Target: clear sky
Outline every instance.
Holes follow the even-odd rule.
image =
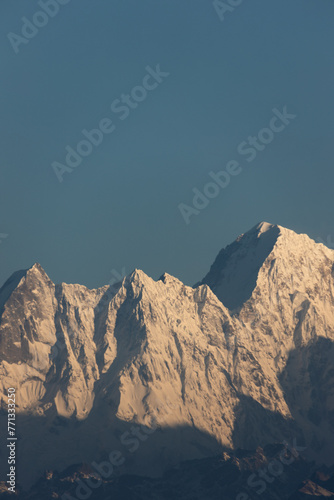
[[[156,279],[166,271],[190,285],[202,278],[220,249],[263,219],[334,243],[333,209],[334,79],[334,0],[245,0],[229,12],[220,5],[220,18],[210,0],[71,0],[49,14],[35,14],[42,9],[36,0],[14,0],[0,3],[0,126],[1,130],[0,169],[0,285],[13,272],[39,262],[54,282],[82,283],[93,288],[106,284],[112,277],[111,271],[130,273],[136,267]],[[212,180],[209,173],[224,170],[231,159],[237,161],[243,171],[230,177],[230,183],[185,223],[179,208],[181,202],[193,208],[194,187],[201,191]],[[65,146],[75,148],[84,138],[82,131],[96,128],[104,118],[103,127],[114,132],[102,135],[103,141],[59,182],[52,166],[54,162],[65,164]],[[278,133],[262,132],[261,137],[269,144],[257,143],[256,158],[238,152],[239,145],[255,136],[272,122],[274,108],[282,112],[285,105],[289,114],[297,115]],[[151,90],[140,89],[149,67],[154,71],[158,64],[165,77],[146,77],[145,83]],[[138,100],[131,99],[121,113],[119,101],[133,91]],[[34,19],[40,28],[29,27],[21,18]]]

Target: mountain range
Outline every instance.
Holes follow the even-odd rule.
[[[279,226],[263,222],[257,225],[219,253],[207,275],[192,288],[166,273],[156,282],[140,270],[135,270],[116,285],[91,290],[79,284],[54,284],[39,264],[13,274],[0,290],[0,438],[5,439],[7,412],[7,388],[16,387],[19,483],[27,490],[49,470],[61,472],[77,464],[94,464],[95,470],[114,453],[114,475],[134,474],[138,477],[161,478],[171,467],[182,467],[186,460],[211,460],[215,457],[230,457],[239,450],[252,450],[289,442],[302,451],[303,461],[330,468],[334,462],[334,251],[304,235]],[[1,470],[6,470],[6,451],[2,448],[0,458]]]

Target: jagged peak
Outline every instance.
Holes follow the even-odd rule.
[[[318,245],[322,244],[313,239],[305,233],[298,233],[295,231],[280,225],[268,223],[263,221],[257,224],[247,232],[242,234],[238,237],[236,241],[239,241],[243,238],[247,236],[253,237],[255,236],[258,238],[271,234],[273,236],[273,240],[278,240],[279,237],[293,239],[292,245],[296,245],[307,242],[312,245],[315,243]]]
[[[124,284],[126,285],[130,283],[130,284],[139,285],[150,285],[155,282],[154,281],[153,279],[149,277],[146,273],[139,269],[135,268],[123,281]]]
[[[21,271],[14,272],[10,277],[4,284],[0,289],[0,319],[1,317],[6,303],[9,298],[14,290],[17,288],[21,281],[26,275],[27,270],[19,270]]]
[[[42,267],[39,263],[34,263],[30,268],[17,271],[13,273],[0,289],[0,294],[6,292],[8,293],[10,289],[10,293],[15,290],[22,280],[22,279],[27,277],[29,275],[33,275],[40,274],[44,277],[49,280],[48,276]]]
[[[27,273],[40,273],[47,276],[47,274],[41,265],[37,262],[31,266],[31,267],[26,270]]]
[[[253,239],[266,238],[271,238],[274,243],[282,233],[283,227],[263,221],[258,223],[246,232],[241,234],[235,241],[235,242],[225,248],[227,248],[237,242],[241,241],[245,241],[245,243],[249,244],[249,240]]]
[[[158,281],[162,282],[166,285],[173,284],[175,284],[183,286],[183,284],[180,280],[173,276],[165,272],[159,279]]]
[[[280,226],[263,221],[258,223],[248,231],[242,234],[231,244],[221,250],[218,254],[209,272],[199,284],[208,284],[221,302],[231,310],[238,309],[250,296],[256,285],[258,273],[264,262],[272,252],[279,239],[286,230]]]
[[[240,308],[250,297],[256,285],[259,272],[267,258],[274,253],[283,260],[292,254],[296,254],[297,263],[300,255],[306,252],[317,253],[318,244],[305,234],[299,234],[290,229],[263,221],[257,224],[247,232],[242,234],[231,244],[221,250],[218,254],[209,272],[199,284],[208,284],[222,303],[232,310]],[[323,247],[321,253],[331,258],[334,252]]]
[[[31,267],[26,270],[25,277],[26,280],[29,284],[30,280],[35,283],[35,280],[41,281],[45,283],[52,284],[53,286],[53,283],[43,268],[40,264],[36,262]]]
[[[258,274],[263,264],[278,244],[281,238],[292,237],[300,237],[295,232],[278,225],[263,221],[258,223],[248,231],[242,234],[231,244],[224,248],[220,251],[211,267],[209,272],[199,284],[207,283],[222,303],[231,310],[238,309],[245,302],[249,299],[256,285]]]
[[[144,271],[140,270],[142,269],[135,268],[129,276],[130,279],[140,278],[141,279],[149,278]]]
[[[249,231],[237,239],[237,241],[241,241],[244,237],[257,238],[257,239],[266,238],[269,242],[270,238],[273,244],[272,251],[280,251],[285,247],[289,246],[289,252],[295,252],[306,251],[317,252],[320,247],[323,253],[328,259],[333,259],[334,251],[330,248],[320,242],[315,240],[305,233],[299,233],[283,226],[271,224],[266,222],[261,222],[255,226]],[[249,240],[245,240],[245,243],[249,244]]]
[[[275,229],[281,229],[281,226],[280,226],[263,221],[257,224],[252,228],[246,234],[256,233],[258,237],[262,234]]]
[[[280,226],[274,225],[273,224],[263,221],[259,223],[257,227],[260,233],[265,232],[273,227],[278,227]]]
[[[39,263],[35,263],[34,265],[27,269],[17,271],[13,273],[0,289],[0,319],[7,301],[15,290],[29,277],[33,277],[37,275],[42,275],[45,280],[50,281],[49,277],[47,275]]]

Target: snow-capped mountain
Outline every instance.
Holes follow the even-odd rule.
[[[9,386],[17,389],[18,433],[20,437],[19,455],[23,479],[27,483],[37,479],[46,468],[63,469],[74,463],[98,461],[113,449],[121,450],[126,460],[126,471],[154,475],[185,459],[209,456],[223,450],[249,448],[296,439],[305,445],[307,454],[326,462],[334,462],[334,251],[290,230],[263,222],[220,252],[210,271],[199,286],[191,288],[166,273],[156,282],[137,269],[116,286],[90,290],[81,285],[53,284],[41,266],[36,264],[27,271],[15,273],[0,290],[0,394],[2,409],[6,410],[6,391]],[[4,410],[0,417],[1,429],[5,429],[6,414]],[[142,434],[134,436],[134,425],[141,425]]]

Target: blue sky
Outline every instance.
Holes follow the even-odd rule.
[[[130,272],[137,267],[156,279],[165,271],[191,285],[202,278],[220,249],[263,219],[334,243],[333,208],[333,170],[334,6],[333,0],[244,1],[221,20],[209,0],[137,0],[107,1],[71,0],[26,43],[19,43],[16,54],[8,37],[9,32],[21,35],[24,17],[31,21],[41,8],[37,1],[17,0],[0,4],[1,111],[0,188],[0,234],[9,234],[0,240],[0,284],[13,272],[40,262],[52,280],[85,284],[93,288],[108,283],[112,277],[111,270]],[[93,130],[103,118],[113,119],[116,128],[70,173],[65,173],[60,184],[51,165],[55,161],[65,163],[65,146],[75,147],[83,138],[82,129]],[[194,187],[201,191],[210,180],[209,171],[219,172],[233,159],[240,162],[242,172],[186,224],[178,207],[181,202],[191,207]],[[238,145],[269,125],[274,109],[283,110],[284,106],[297,117],[249,162],[237,152]],[[162,72],[169,73],[124,120],[111,111],[110,104],[142,84],[148,66],[154,69],[159,64]]]

